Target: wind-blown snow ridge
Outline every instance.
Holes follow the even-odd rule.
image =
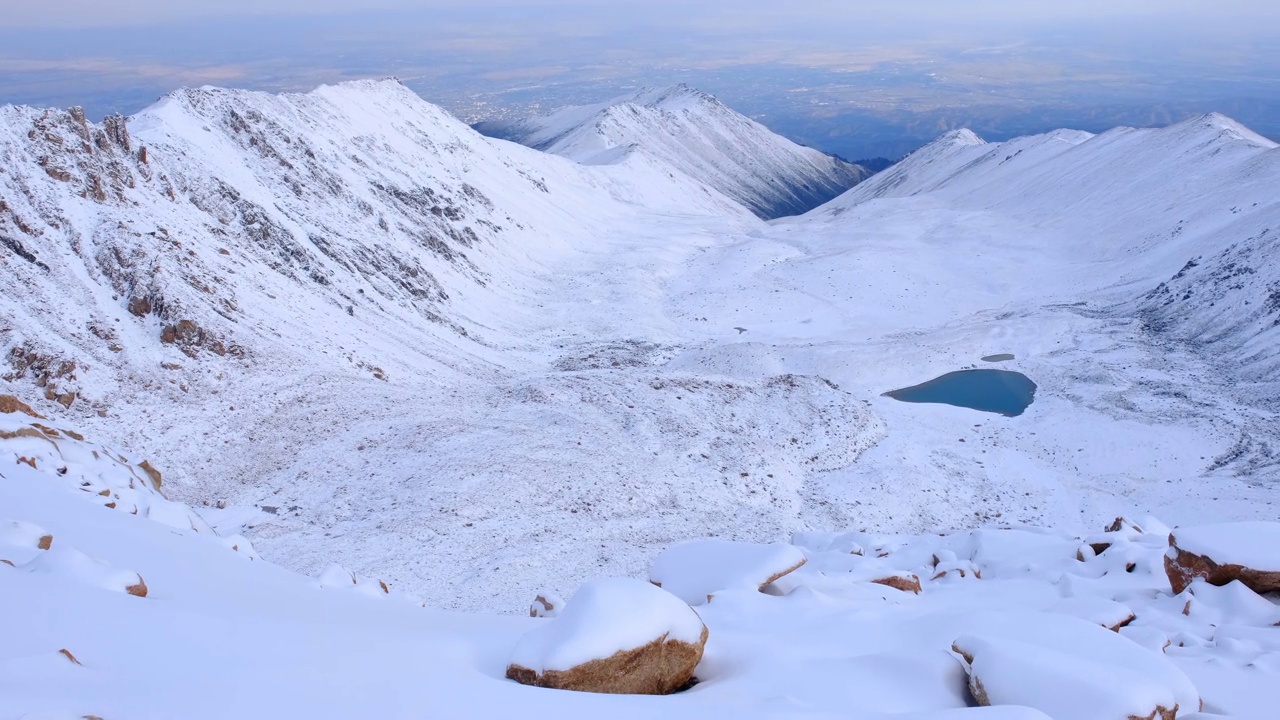
[[[683,84],[667,88],[647,88],[601,104],[565,107],[550,114],[514,123],[481,123],[481,131],[588,164],[619,163],[636,155],[668,171],[683,173],[729,196],[765,219],[800,214],[823,203],[871,175],[866,169],[782,138],[758,123],[731,110],[713,96]]]

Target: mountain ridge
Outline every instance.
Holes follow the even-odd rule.
[[[514,122],[478,124],[480,131],[587,164],[615,163],[635,154],[707,184],[751,209],[758,217],[769,219],[802,213],[829,200],[871,175],[870,170],[784,139],[753,120],[737,113],[709,94],[683,84],[664,88],[646,88],[602,103],[562,108],[545,115]]]

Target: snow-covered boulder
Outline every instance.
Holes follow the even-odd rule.
[[[1135,614],[1127,605],[1103,597],[1093,596],[1068,597],[1051,607],[1050,611],[1084,619],[1115,632],[1128,625],[1137,618]]]
[[[45,482],[55,483],[77,493],[86,500],[110,509],[139,516],[181,530],[214,535],[211,527],[187,505],[167,499],[160,488],[161,474],[148,461],[132,462],[116,449],[88,440],[77,431],[30,420],[31,416],[20,408],[12,412],[0,412],[0,464],[20,463],[24,474],[43,477]]]
[[[384,581],[358,577],[355,573],[336,563],[330,563],[320,574],[317,579],[317,586],[324,589],[354,592],[366,596],[380,598],[391,594],[391,587]]]
[[[32,574],[70,580],[92,586],[140,597],[147,597],[148,587],[139,573],[114,567],[108,563],[91,557],[75,549],[58,545],[41,554],[19,568]]]
[[[32,523],[17,521],[0,521],[0,545],[10,545],[25,548],[34,548],[40,550],[47,550],[52,546],[53,536],[42,528]]]
[[[890,575],[872,580],[871,582],[905,592],[916,594],[921,593],[921,585],[919,577],[913,573],[907,572],[897,572]]]
[[[1197,577],[1215,585],[1224,585],[1237,579],[1257,593],[1280,592],[1280,523],[1254,521],[1217,524],[1178,529],[1169,535],[1169,547],[1164,562],[1173,592],[1181,594]]]
[[[784,543],[760,544],[713,539],[704,539],[679,543],[668,548],[657,556],[651,566],[649,576],[651,582],[677,596],[690,605],[698,605],[709,601],[713,594],[722,590],[741,589],[761,589],[805,564],[806,556],[798,547]]]
[[[1142,647],[1120,635],[1093,623],[1051,616],[1014,617],[1000,630],[989,629],[957,638],[951,648],[963,659],[972,695],[980,705],[1021,705],[1038,709],[1058,720],[1173,720],[1179,711],[1194,712],[1200,709],[1200,696],[1190,681],[1166,656]]]
[[[556,594],[549,591],[543,591],[536,596],[530,607],[529,613],[530,617],[542,617],[551,618],[556,617],[564,606],[564,602],[562,598]]]
[[[526,634],[515,647],[505,676],[528,686],[617,694],[670,694],[691,682],[709,634],[699,615],[675,595],[646,582],[630,579],[603,579],[586,583],[574,594],[557,618]]]

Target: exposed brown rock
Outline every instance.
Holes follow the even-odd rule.
[[[131,139],[128,131],[126,118],[118,114],[103,117],[102,125],[104,133],[109,140],[121,149],[127,151],[131,151]]]
[[[149,297],[134,297],[129,300],[128,307],[129,312],[134,315],[139,317],[143,317],[151,313],[153,309],[151,301]]]
[[[918,595],[922,589],[919,577],[913,574],[909,574],[905,576],[893,576],[872,580],[873,583],[882,585],[896,589],[905,592],[910,592]]]
[[[1121,628],[1125,627],[1131,623],[1136,619],[1136,615],[1130,614],[1129,616],[1120,622],[1108,628],[1113,631],[1118,633]]]
[[[1169,537],[1170,547],[1175,556],[1164,555],[1164,567],[1174,594],[1182,593],[1195,579],[1203,579],[1211,584],[1220,586],[1238,580],[1257,593],[1280,592],[1280,571],[1258,570],[1235,564],[1220,564],[1211,558],[1195,554],[1177,547],[1175,534],[1171,533]]]
[[[37,466],[36,459],[27,457],[21,456],[17,458],[17,463],[30,465],[29,466],[34,469],[38,469]]]
[[[143,579],[139,574],[137,583],[126,587],[125,589],[128,594],[138,597],[146,597],[148,593],[148,587]]]
[[[1143,533],[1142,528],[1122,516],[1118,516],[1106,529],[1107,532],[1118,532],[1126,528],[1130,529],[1138,533]]]
[[[1167,709],[1159,705],[1150,715],[1142,716],[1131,715],[1125,720],[1175,720],[1179,709],[1179,705],[1175,705],[1172,709]]]
[[[36,428],[42,432],[48,437],[57,437],[61,435],[60,431],[54,428],[38,423],[32,423],[32,427]]]
[[[978,706],[991,706],[988,694],[979,677],[970,669],[974,660],[973,655],[962,650],[957,644],[953,643],[951,647],[952,651],[959,655],[964,659],[968,682],[968,689],[974,700]]]
[[[160,338],[162,343],[175,345],[185,354],[189,357],[196,357],[199,349],[203,348],[221,356],[228,354],[239,357],[244,354],[244,349],[233,343],[228,345],[207,332],[191,319],[183,319],[174,324],[166,325],[162,330]]]
[[[149,461],[144,460],[137,466],[141,469],[148,475],[153,485],[154,489],[159,490],[162,484],[162,476],[161,472],[151,465]]]
[[[48,437],[38,429],[33,427],[23,427],[13,431],[0,430],[0,439],[11,439],[19,437],[27,437],[39,439],[43,439],[49,441]]]
[[[0,395],[0,413],[10,414],[21,413],[39,419],[45,419],[43,416],[37,413],[28,405],[12,395]]]
[[[530,607],[529,614],[530,617],[554,617],[560,608],[558,607],[556,603],[549,599],[543,594],[538,594]],[[662,586],[658,583],[652,583],[660,587]]]
[[[81,665],[80,661],[76,658],[74,654],[67,649],[63,648],[58,651],[59,653],[63,655],[71,662],[76,665]]]
[[[45,534],[38,539],[37,548],[41,550],[46,550],[50,549],[54,537],[50,534]]]
[[[49,176],[54,179],[63,182],[69,182],[72,178],[71,174],[67,171],[55,166],[45,164],[44,169]]]
[[[0,558],[0,563],[3,563],[8,565],[11,567],[16,567],[15,563],[13,561],[6,559]]]
[[[800,561],[792,566],[773,575],[760,584],[759,588],[762,592],[765,587],[779,579],[798,569],[807,563],[807,558],[802,558]],[[710,600],[710,595],[707,599]]]
[[[565,671],[546,671],[540,675],[533,670],[512,664],[507,668],[506,677],[522,684],[548,688],[601,693],[663,695],[670,694],[688,686],[702,657],[709,632],[704,626],[698,643],[668,640],[666,634],[643,647],[621,651],[607,658],[593,660]]]

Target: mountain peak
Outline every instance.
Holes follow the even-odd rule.
[[[934,144],[956,145],[963,146],[978,146],[986,144],[986,141],[969,128],[960,128],[946,133],[939,137]]]
[[[1276,143],[1260,135],[1232,118],[1217,112],[1212,112],[1194,117],[1170,127],[1172,132],[1184,132],[1190,134],[1208,134],[1221,139],[1245,143],[1259,147],[1269,149],[1277,147]]]
[[[601,104],[569,107],[513,124],[479,125],[480,130],[585,164],[612,164],[636,154],[665,172],[677,171],[740,203],[761,218],[769,219],[806,212],[838,195],[870,175],[865,168],[797,144],[729,108],[709,94],[683,83],[671,86],[642,88],[628,95]]]
[[[651,108],[663,107],[668,108],[674,105],[687,105],[691,103],[713,103],[717,105],[721,105],[720,101],[712,95],[684,83],[680,83],[672,86],[643,88],[621,102],[628,102]]]

